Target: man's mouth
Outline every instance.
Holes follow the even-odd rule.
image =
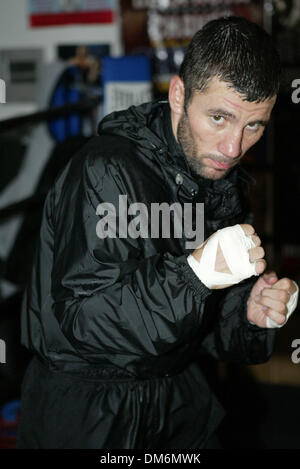
[[[225,169],[223,170],[229,169],[232,165],[233,164],[223,163],[219,162],[211,158],[209,158],[215,168],[220,169]]]

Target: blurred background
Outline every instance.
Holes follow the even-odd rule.
[[[300,109],[300,0],[119,0],[1,0],[0,7],[0,448],[13,448],[20,414],[20,385],[31,354],[20,344],[20,306],[38,236],[44,199],[57,174],[78,149],[95,133],[98,121],[109,112],[154,99],[167,97],[169,80],[179,69],[186,47],[194,33],[211,19],[230,14],[244,16],[262,26],[274,37],[283,62],[283,80],[272,121],[263,138],[245,157],[245,167],[253,178],[252,203],[255,219],[254,225],[263,242],[269,267],[275,269],[279,276],[288,276],[300,283],[300,230],[298,220],[300,201],[299,113]],[[274,354],[267,364],[252,366],[238,366],[221,363],[216,373],[207,368],[207,375],[228,412],[218,432],[224,448],[300,448],[300,313],[298,308],[285,327],[279,330]]]

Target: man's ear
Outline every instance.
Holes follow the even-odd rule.
[[[180,118],[183,112],[184,106],[184,86],[183,82],[179,76],[175,75],[171,80],[169,87],[169,102],[171,109],[175,115],[179,118]]]

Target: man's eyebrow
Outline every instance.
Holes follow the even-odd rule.
[[[236,117],[235,115],[229,112],[222,109],[213,108],[208,110],[208,113],[214,115],[218,115],[232,118],[233,119],[237,118]]]

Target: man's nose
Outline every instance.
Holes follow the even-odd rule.
[[[232,133],[224,138],[220,143],[218,147],[218,151],[223,155],[230,158],[236,158],[240,156],[242,152],[242,132],[234,134],[232,134]]]

